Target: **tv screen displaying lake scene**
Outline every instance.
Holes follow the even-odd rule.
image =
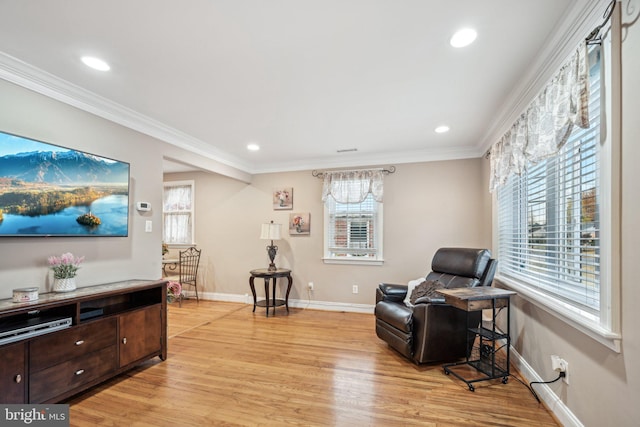
[[[127,236],[129,211],[129,163],[122,162],[6,133],[0,131],[0,236]]]

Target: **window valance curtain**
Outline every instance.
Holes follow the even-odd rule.
[[[584,129],[589,127],[588,105],[589,101],[589,68],[586,42],[582,42],[576,49],[570,58],[499,141],[491,147],[491,166],[490,191],[494,191],[499,185],[503,184],[512,173],[520,174],[525,170],[527,163],[535,163],[557,153],[567,140],[575,124]]]
[[[377,202],[383,202],[383,171],[380,169],[377,170],[364,170],[324,172],[324,180],[323,185],[322,200],[325,202],[330,195],[339,203],[362,203],[370,192]]]

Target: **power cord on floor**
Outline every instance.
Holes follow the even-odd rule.
[[[518,376],[510,375],[513,377],[518,381],[528,388],[539,404],[540,403],[542,402],[535,391],[532,386],[535,384],[549,384],[557,382],[557,381],[566,376],[566,374],[563,370],[563,372],[559,372],[559,373],[558,377],[553,380],[549,381],[533,381],[528,384],[528,385],[517,377]]]

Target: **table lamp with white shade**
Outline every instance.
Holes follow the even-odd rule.
[[[272,220],[270,223],[266,223],[262,224],[260,239],[265,240],[270,240],[271,244],[266,247],[270,262],[268,269],[270,271],[276,271],[277,269],[274,262],[278,247],[274,245],[273,240],[281,240],[281,224],[275,224]]]

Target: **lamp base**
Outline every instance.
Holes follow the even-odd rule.
[[[274,262],[275,256],[276,256],[278,247],[274,245],[273,246],[273,241],[271,241],[271,245],[266,246],[270,261],[269,268],[268,266],[268,271],[276,271],[277,269]]]

